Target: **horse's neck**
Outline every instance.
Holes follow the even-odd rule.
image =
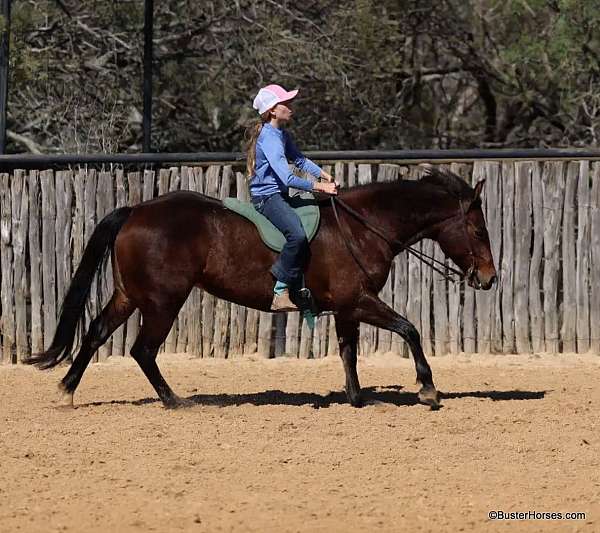
[[[452,208],[448,203],[446,196],[421,183],[413,181],[399,181],[392,183],[378,184],[362,189],[350,190],[345,198],[351,206],[364,216],[367,220],[380,229],[392,240],[409,244],[413,242],[417,242],[423,238],[435,238],[435,229],[438,224],[450,216]]]

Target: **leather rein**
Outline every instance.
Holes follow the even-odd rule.
[[[418,241],[426,231],[426,229],[414,235],[408,241],[401,241],[388,237],[380,229],[376,227],[363,216],[352,208],[345,202],[336,196],[330,196],[330,200],[339,230],[345,244],[350,253],[373,287],[375,286],[370,275],[358,257],[354,249],[342,228],[338,212],[336,206],[336,202],[348,212],[356,218],[368,229],[383,239],[393,251],[397,247],[399,253],[404,250],[412,255],[441,275],[447,280],[451,282],[458,282],[453,276],[448,274],[448,272],[457,275],[461,279],[472,276],[475,266],[475,262],[470,240],[466,231],[466,221],[464,208],[459,198],[460,211],[456,216],[461,216],[472,262],[466,276],[459,270],[446,264],[423,252],[412,248],[409,243]]]

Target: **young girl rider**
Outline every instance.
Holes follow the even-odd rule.
[[[286,242],[279,256],[270,270],[276,279],[271,309],[275,311],[294,311],[298,309],[290,299],[289,288],[299,287],[302,281],[303,269],[308,250],[308,241],[299,217],[289,204],[288,187],[309,191],[316,191],[334,195],[338,192],[332,176],[302,154],[295,145],[289,133],[284,128],[289,122],[293,113],[290,102],[297,94],[298,90],[288,91],[278,85],[269,85],[260,89],[252,104],[260,116],[260,121],[247,130],[247,170],[251,199],[255,209],[271,221],[285,236]],[[296,176],[289,170],[288,159],[292,161],[297,168],[318,178],[323,178],[327,182],[313,182]]]

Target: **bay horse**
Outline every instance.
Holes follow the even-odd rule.
[[[85,306],[95,275],[99,275],[110,254],[113,270],[114,292],[100,314],[92,320],[75,357],[60,385],[72,407],[74,393],[94,353],[137,308],[142,314],[142,325],[130,352],[152,385],[165,407],[172,408],[187,404],[167,384],[156,363],[157,352],[193,287],[198,287],[217,297],[248,307],[270,312],[274,280],[269,270],[277,254],[264,245],[254,224],[225,207],[220,200],[196,192],[180,190],[132,206],[117,208],[99,222],[90,238],[64,299],[52,343],[47,350],[30,356],[25,362],[45,369],[53,367],[71,355],[78,325],[82,324]],[[393,259],[404,247],[425,238],[435,240],[475,289],[489,289],[497,278],[480,199],[484,179],[473,188],[452,172],[431,168],[421,180],[375,183],[339,190],[339,197],[351,210],[335,209],[329,197],[317,199],[321,212],[320,229],[310,245],[310,255],[305,270],[305,281],[319,310],[333,312],[341,357],[345,373],[347,398],[352,406],[362,406],[361,393],[357,370],[357,347],[360,321],[398,334],[408,343],[415,362],[420,401],[433,407],[439,406],[439,395],[434,385],[430,367],[423,352],[419,334],[414,325],[377,297],[388,276]]]

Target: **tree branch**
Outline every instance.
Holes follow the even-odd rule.
[[[21,145],[25,147],[30,152],[34,154],[42,154],[41,147],[31,139],[10,130],[7,130],[6,133],[8,138]]]

